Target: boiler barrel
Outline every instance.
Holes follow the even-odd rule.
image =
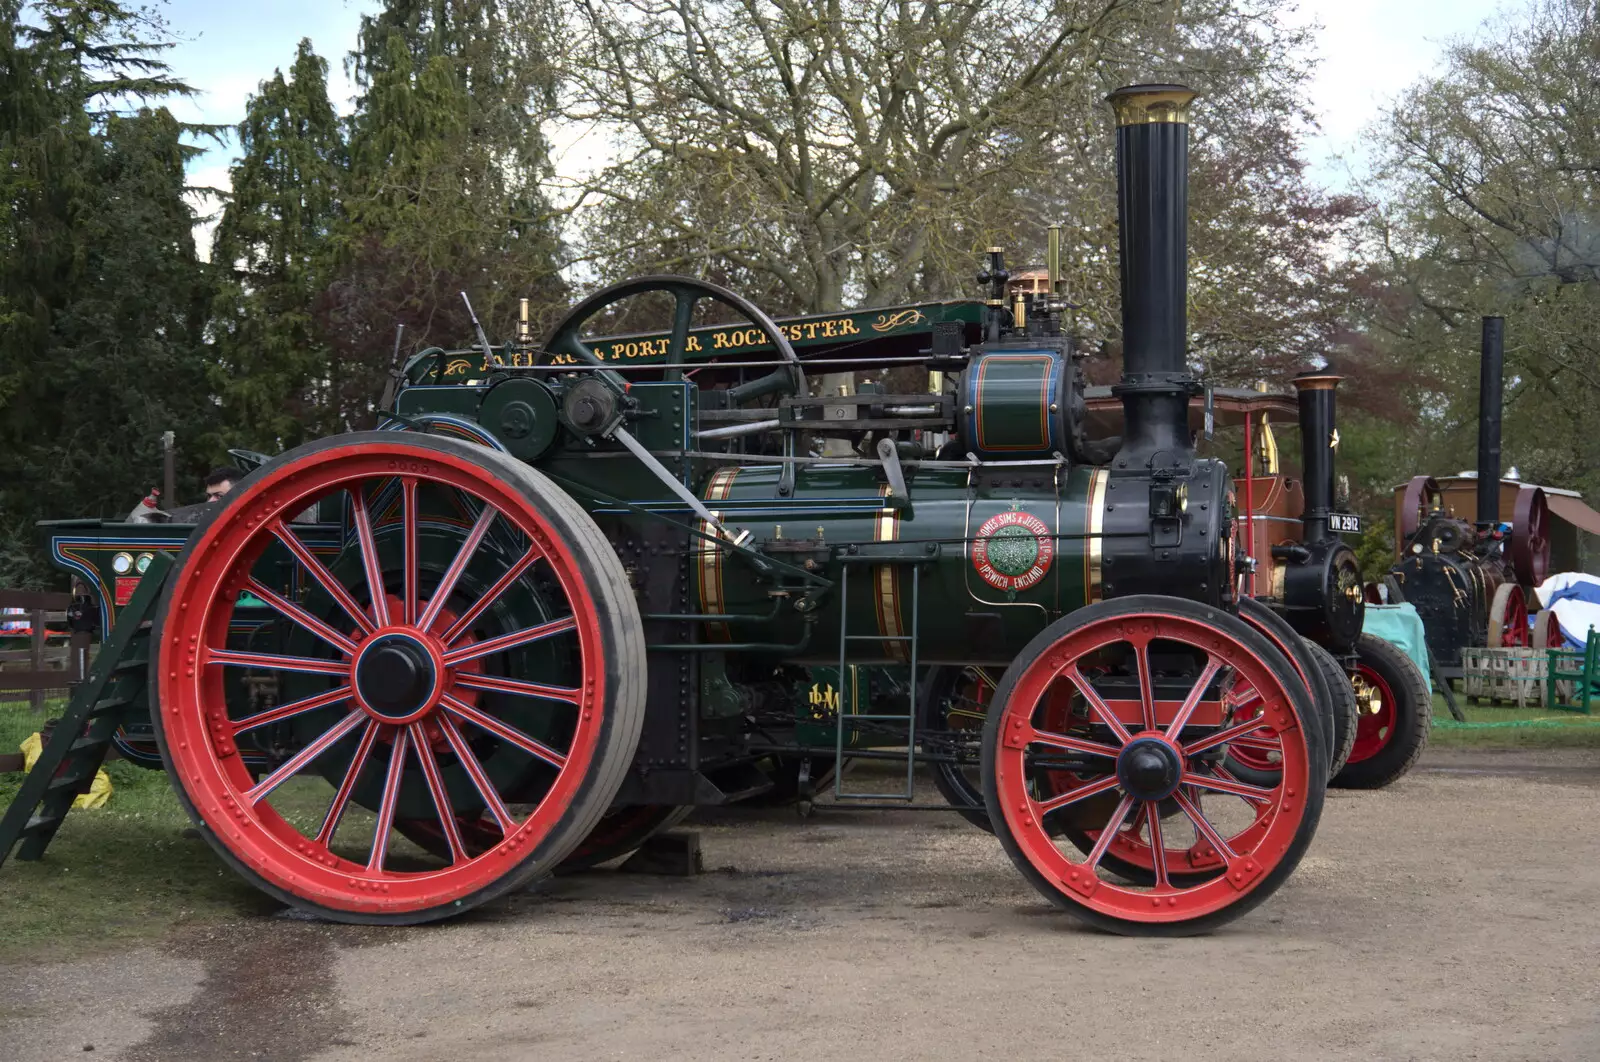
[[[801,568],[809,561],[836,585],[824,602],[808,614],[795,609],[795,597],[780,597],[773,620],[773,582],[722,546],[701,539],[692,560],[702,613],[746,618],[704,623],[707,641],[792,647],[771,651],[795,663],[837,663],[840,650],[840,598],[846,595],[846,658],[852,662],[909,662],[912,630],[918,635],[918,662],[1005,665],[1051,620],[1098,598],[1106,474],[1104,469],[1040,466],[969,487],[969,472],[961,469],[923,469],[911,478],[911,512],[891,508],[875,470],[853,466],[806,466],[797,471],[793,493],[778,495],[779,470],[768,465],[719,468],[700,492],[709,509],[734,530],[747,530],[774,558]]]

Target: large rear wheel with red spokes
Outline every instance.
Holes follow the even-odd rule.
[[[181,801],[212,845],[246,878],[284,901],[343,922],[414,923],[456,914],[549,872],[584,841],[610,806],[632,758],[644,714],[645,657],[636,600],[619,560],[589,516],[543,476],[504,454],[457,440],[413,433],[371,432],[320,440],[289,452],[246,478],[194,531],[157,615],[157,739]],[[229,640],[234,604],[247,592],[277,613],[272,644],[241,649]],[[432,821],[444,839],[443,858],[433,859],[398,842],[402,821]],[[333,540],[292,521],[312,505],[345,515]],[[239,671],[271,689],[271,707],[252,706],[229,694]],[[494,822],[494,837],[464,835],[461,823]],[[244,749],[267,757],[266,769],[245,766]]]
[[[1289,876],[1309,844],[1321,814],[1327,769],[1320,722],[1302,679],[1272,643],[1234,617],[1204,605],[1176,598],[1137,596],[1094,604],[1053,623],[1021,652],[996,690],[984,737],[984,791],[994,829],[1016,865],[1043,894],[1092,925],[1124,934],[1183,935],[1207,931],[1252,909]],[[1269,734],[1280,752],[1278,777],[1265,787],[1239,781],[1225,765],[1231,743]]]

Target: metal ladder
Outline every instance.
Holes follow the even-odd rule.
[[[836,801],[898,801],[910,804],[914,799],[914,773],[916,762],[918,703],[917,679],[921,564],[926,561],[924,557],[887,558],[881,555],[860,557],[841,556],[843,563],[839,584],[840,604],[839,703],[835,720],[836,752],[833,793]],[[844,739],[847,716],[851,722],[900,721],[906,724],[906,770],[903,789],[898,792],[845,792],[843,788],[845,754]],[[911,572],[911,626],[909,635],[854,635],[848,631],[848,603],[852,569],[866,565],[870,576],[873,566],[897,563],[909,565]],[[906,714],[850,712],[854,683],[846,681],[847,651],[851,642],[891,643],[909,643],[910,679],[908,685],[908,707]]]
[[[16,847],[18,860],[39,860],[79,795],[88,791],[109,750],[114,733],[143,702],[149,675],[151,640],[143,632],[174,561],[169,554],[157,551],[128,604],[121,609],[108,639],[103,643],[86,680],[74,687],[68,706],[0,822],[0,866]]]

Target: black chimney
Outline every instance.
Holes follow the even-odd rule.
[[[1117,121],[1117,167],[1123,330],[1123,375],[1113,392],[1123,400],[1125,421],[1124,442],[1113,467],[1120,469],[1171,467],[1193,456],[1186,407],[1196,385],[1187,370],[1187,179],[1188,107],[1197,94],[1180,85],[1134,85],[1117,90],[1108,97]]]
[[[1502,414],[1504,317],[1486,316],[1482,318],[1477,479],[1477,524],[1480,529],[1490,529],[1499,522],[1500,481],[1501,477],[1501,420]]]
[[[1293,379],[1298,395],[1303,474],[1304,502],[1302,541],[1307,544],[1338,537],[1329,530],[1329,518],[1334,506],[1335,460],[1337,446],[1335,392],[1341,377],[1327,374],[1307,374]]]

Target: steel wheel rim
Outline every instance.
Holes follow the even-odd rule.
[[[1396,730],[1394,700],[1391,687],[1377,671],[1362,663],[1357,665],[1355,677],[1364,682],[1378,701],[1375,711],[1370,710],[1370,698],[1357,685],[1357,699],[1362,708],[1358,723],[1357,734],[1346,766],[1374,757],[1385,748],[1393,738]]]
[[[476,463],[456,455],[366,442],[272,469],[246,486],[189,549],[189,560],[174,577],[166,634],[160,650],[161,718],[169,764],[205,822],[233,857],[275,887],[312,902],[351,912],[411,912],[461,900],[487,887],[532,853],[560,822],[586,775],[601,737],[606,690],[601,621],[573,555],[546,517]],[[275,540],[293,552],[298,539],[284,521],[318,497],[377,481],[398,481],[403,567],[399,614],[382,623],[394,597],[369,593],[367,607],[345,600],[346,619],[363,636],[345,648],[281,597],[268,603],[327,644],[328,660],[239,653],[224,648],[234,601],[256,558]],[[536,567],[554,579],[572,612],[560,629],[501,640],[503,650],[557,636],[575,639],[581,682],[557,689],[483,674],[474,666],[487,642],[468,647],[470,632],[451,638],[444,601],[456,587],[448,571],[429,599],[422,598],[416,496],[422,483],[462,493],[483,505],[462,546],[476,550],[494,525],[522,534],[527,552],[508,568],[500,594],[520,585]],[[270,709],[280,719],[337,707],[340,718],[318,739],[257,782],[245,769],[235,743],[240,735],[265,725],[258,714],[241,720],[227,717],[223,672],[245,655],[267,670],[327,674],[332,687],[326,694]],[[506,827],[502,841],[474,856],[448,826],[454,858],[447,866],[414,871],[392,869],[390,828],[408,770],[421,773],[441,824],[456,822],[442,765],[453,765]],[[414,636],[440,674],[429,688],[430,705],[387,721],[356,697],[355,655],[384,628]],[[522,817],[510,811],[473,748],[474,739],[560,759],[546,792]],[[272,806],[271,795],[349,739],[357,744],[319,827],[303,831]],[[537,686],[541,703],[561,703],[572,715],[570,744],[557,750],[474,706],[473,698],[486,691],[525,697]],[[338,829],[363,778],[373,769],[383,769],[382,796],[365,865],[335,852]],[[364,508],[351,504],[364,574],[378,562],[374,527]],[[337,598],[330,572],[306,552],[299,570]],[[451,569],[458,581],[475,554],[462,547]],[[373,754],[388,744],[386,768]]]
[[[1079,903],[1105,915],[1144,922],[1186,921],[1226,908],[1257,886],[1284,857],[1305,818],[1311,757],[1289,690],[1257,653],[1224,632],[1193,619],[1164,615],[1106,618],[1072,631],[1028,665],[1013,687],[1003,710],[995,759],[995,788],[1007,830],[1033,868]],[[1159,810],[1161,799],[1141,800],[1120,780],[1124,751],[1145,740],[1171,748],[1181,767],[1172,796],[1194,828],[1219,853],[1215,872],[1193,882],[1174,882],[1168,872],[1170,855]],[[1131,645],[1139,665],[1143,723],[1137,726],[1111,725],[1111,713],[1079,665],[1086,657],[1118,642]],[[1156,722],[1147,650],[1153,641],[1186,643],[1207,653],[1208,664],[1164,732]],[[1283,753],[1278,781],[1272,786],[1254,786],[1194,771],[1194,756],[1270,729]],[[1042,799],[1031,784],[1027,750],[1034,746],[1117,760],[1119,769],[1066,795]],[[1121,792],[1117,806],[1091,853],[1066,852],[1054,837],[1044,817],[1088,797]],[[1212,678],[1225,668],[1245,682],[1233,691],[1242,700],[1261,699],[1267,711],[1190,738],[1184,731]],[[1040,729],[1033,720],[1058,679],[1066,681],[1096,720],[1112,734],[1110,742],[1082,740]],[[1153,885],[1125,885],[1101,876],[1102,860],[1129,821],[1137,823],[1161,858],[1151,860]],[[1221,835],[1208,813],[1186,795],[1190,786],[1233,795],[1262,810],[1238,849]]]

